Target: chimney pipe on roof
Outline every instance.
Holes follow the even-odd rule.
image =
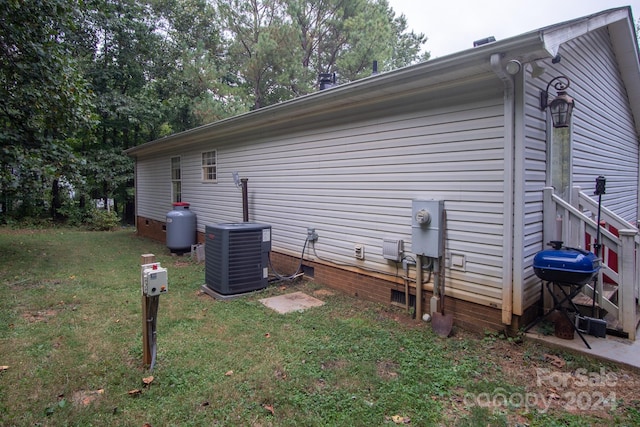
[[[494,36],[490,36],[483,39],[477,40],[473,42],[473,47],[477,47],[497,41],[496,40]]]
[[[320,73],[318,77],[319,84],[319,88],[321,91],[333,87],[336,83],[336,73]]]
[[[372,75],[377,75],[378,73],[378,64],[377,60],[374,60],[373,62]]]

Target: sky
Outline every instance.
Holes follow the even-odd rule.
[[[473,41],[492,36],[499,40],[518,35],[546,26],[584,16],[607,9],[623,6],[631,6],[635,23],[640,16],[640,0],[387,0],[397,15],[406,15],[409,30],[426,35],[428,39],[422,50],[430,52],[432,59],[474,47]]]

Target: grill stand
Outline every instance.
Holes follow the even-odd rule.
[[[567,311],[563,305],[567,301],[578,315],[579,312],[577,306],[572,302],[573,298],[579,294],[584,285],[580,285],[573,283],[554,282],[546,281],[545,285],[553,300],[554,304],[553,308],[544,315],[540,316],[525,328],[524,332],[528,331],[556,310],[564,315],[572,326],[574,330],[582,340],[588,349],[592,349],[588,343],[579,329],[571,319]],[[565,297],[560,301],[553,291],[551,285],[557,286]],[[541,287],[541,302],[543,297],[544,288]],[[570,292],[566,292],[565,287],[569,288]]]

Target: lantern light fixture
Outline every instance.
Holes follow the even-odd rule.
[[[550,111],[554,128],[565,128],[569,127],[571,117],[575,102],[566,92],[570,85],[570,81],[568,77],[561,75],[553,78],[547,85],[545,90],[540,92],[540,108],[543,112],[548,107]],[[549,102],[549,88],[553,85],[557,92],[557,95],[553,100]]]

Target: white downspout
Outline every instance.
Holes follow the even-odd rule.
[[[494,72],[503,83],[504,91],[504,175],[505,188],[503,192],[504,216],[504,237],[503,256],[502,319],[502,323],[509,326],[512,322],[513,306],[513,233],[514,191],[514,182],[515,120],[515,107],[514,84],[512,76],[506,73],[502,64],[502,55],[497,53],[491,56],[491,65]]]

